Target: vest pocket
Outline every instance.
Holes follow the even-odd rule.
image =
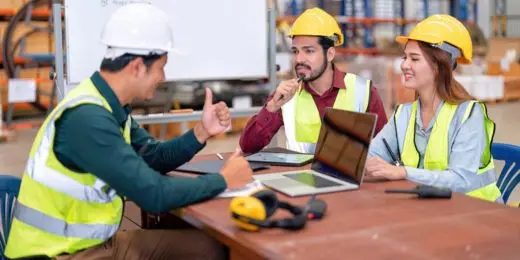
[[[308,123],[309,124],[298,124],[295,130],[296,130],[296,140],[299,142],[312,143],[316,143],[319,136],[320,129],[321,127],[321,123],[316,123],[312,124]]]

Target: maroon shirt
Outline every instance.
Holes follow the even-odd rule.
[[[283,124],[282,113],[281,109],[273,113],[268,111],[264,106],[257,115],[253,116],[248,123],[245,128],[240,139],[240,147],[244,153],[253,153],[258,151],[268,145],[272,138]],[[332,87],[320,96],[306,84],[303,84],[304,89],[311,94],[318,109],[321,118],[324,117],[325,107],[333,107],[337,95],[340,89],[345,88],[344,77],[346,73],[335,68],[333,74],[333,80]],[[377,115],[377,121],[374,136],[380,131],[387,122],[387,118],[382,101],[376,89],[373,85],[370,90],[370,98],[368,107],[368,111]],[[273,94],[268,97],[268,101],[272,98]]]

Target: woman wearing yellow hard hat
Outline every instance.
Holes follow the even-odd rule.
[[[488,117],[485,105],[473,99],[454,77],[452,72],[458,63],[467,64],[472,62],[472,42],[468,31],[462,23],[448,15],[432,15],[419,23],[407,36],[400,36],[395,39],[405,47],[401,67],[405,87],[416,90],[417,101],[399,105],[392,117],[380,133],[376,136],[371,144],[366,170],[367,178],[382,178],[392,180],[406,179],[421,184],[446,188],[488,201],[501,201],[501,194],[496,185],[494,164],[490,149],[495,128],[494,122]]]

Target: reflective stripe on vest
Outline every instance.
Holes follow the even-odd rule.
[[[95,239],[104,240],[114,235],[120,226],[118,225],[90,224],[70,224],[58,219],[48,216],[43,213],[28,207],[19,202],[14,209],[14,214],[17,220],[26,224],[55,235],[72,238]]]
[[[321,117],[311,94],[301,88],[293,98],[282,107],[282,111],[286,138],[286,147],[291,150],[306,153],[313,153],[315,148],[315,144],[318,138],[321,126]],[[346,89],[339,89],[333,108],[359,112],[366,112],[369,105],[371,81],[355,75],[356,74],[347,73],[344,78]]]
[[[49,155],[49,149],[51,149],[54,133],[55,132],[54,123],[48,123],[45,129],[44,135],[37,150],[39,151],[34,158],[29,158],[26,168],[27,174],[34,180],[46,186],[75,198],[86,202],[109,203],[117,196],[112,189],[110,193],[106,193],[102,190],[107,186],[105,182],[100,179],[96,178],[95,182],[93,186],[84,185],[53,169],[47,166],[47,162]],[[102,105],[101,99],[91,96],[83,96],[71,100],[65,103],[61,108],[62,111],[66,109],[88,101],[92,103]],[[57,113],[50,114],[50,121],[55,122]]]
[[[23,177],[6,248],[5,255],[10,258],[17,258],[38,255],[45,255],[51,257],[64,253],[72,253],[101,244],[114,235],[120,226],[123,208],[123,200],[104,181],[89,173],[81,173],[72,171],[61,164],[54,153],[55,122],[59,119],[65,110],[83,104],[93,104],[98,105],[112,112],[111,107],[89,79],[84,81],[70,92],[58,105],[47,118],[36,136]],[[129,116],[123,129],[122,134],[126,143],[131,143],[130,135],[131,117]]]
[[[476,175],[476,179],[471,180],[475,187],[469,187],[465,194],[478,198],[491,201],[495,201],[501,196],[500,192],[496,186],[496,178],[490,148],[495,127],[494,123],[489,119],[485,105],[475,101],[470,101],[465,110],[461,120],[461,124],[465,122],[469,117],[473,108],[476,103],[481,104],[484,114],[487,140],[486,147],[481,157],[481,166]],[[459,106],[446,103],[444,103],[439,112],[427,143],[423,163],[424,169],[442,171],[447,169],[449,165],[449,141],[451,138],[449,135],[449,128]],[[410,115],[404,115],[410,117],[407,119],[401,117],[403,105],[400,105],[396,110],[394,119],[395,121],[397,136],[404,136],[404,141],[401,156],[404,165],[412,167],[418,168],[420,163],[420,156],[415,144],[415,135],[417,111],[417,100],[412,104]]]

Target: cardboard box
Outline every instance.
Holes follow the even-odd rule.
[[[43,31],[34,33],[27,37],[26,46],[26,53],[43,53],[47,54],[50,53],[54,53],[54,39],[52,29],[49,29],[49,31]],[[31,25],[18,24],[14,34],[14,38],[11,38],[12,42],[19,40],[24,34],[32,30],[31,26],[36,26],[42,28],[47,28],[50,24],[47,22],[31,22]],[[7,28],[8,24],[7,22],[0,22],[0,37],[3,39],[5,33]]]
[[[23,7],[24,2],[27,2],[27,0],[4,0],[0,1],[0,9],[13,9],[18,10],[22,5]]]
[[[504,87],[504,98],[503,98],[505,101],[516,100],[520,99],[520,76],[516,76],[518,77],[507,77],[505,78]]]
[[[518,62],[520,54],[520,36],[515,38],[491,38],[489,41],[489,50],[486,57],[486,61],[489,63],[496,63],[500,64],[501,61],[509,50],[516,50],[517,55],[514,59],[514,61]]]
[[[520,63],[511,63],[507,65],[507,69],[502,68],[502,64],[494,62],[489,62],[487,66],[488,66],[487,73],[489,75],[497,75],[510,76],[515,77],[520,76]]]

